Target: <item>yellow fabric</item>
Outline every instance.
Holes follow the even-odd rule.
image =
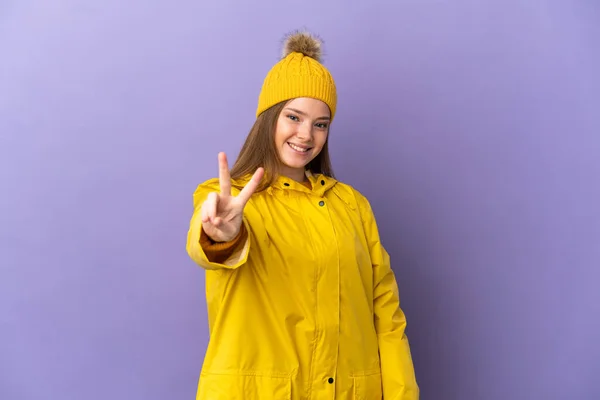
[[[237,251],[222,263],[209,262],[200,244],[201,222],[200,207],[210,191],[219,191],[218,179],[212,179],[198,186],[194,194],[194,211],[188,232],[187,251],[191,258],[205,270],[210,339],[198,385],[196,400],[302,400],[306,399],[365,400],[418,400],[419,392],[405,330],[406,318],[400,307],[398,289],[388,254],[381,243],[375,219],[367,199],[352,187],[324,176],[308,174],[312,188],[281,176],[271,188],[254,195],[245,208],[243,222],[248,233],[246,240],[238,245]],[[234,182],[233,195],[237,194],[244,182]]]
[[[228,259],[233,253],[241,242],[246,240],[247,232],[244,225],[242,225],[239,233],[234,239],[228,242],[215,242],[210,239],[202,229],[200,237],[200,244],[208,260],[215,262],[222,262]],[[302,184],[310,189],[311,185],[309,181],[302,182]]]
[[[321,100],[329,106],[332,121],[336,111],[337,94],[334,80],[330,72],[320,63],[316,60],[297,52],[292,52],[273,66],[265,78],[260,92],[256,114],[258,116],[267,109],[280,102],[300,97],[308,97]]]

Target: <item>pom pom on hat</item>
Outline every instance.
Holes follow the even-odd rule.
[[[322,52],[322,40],[317,36],[305,31],[295,31],[286,35],[283,43],[282,58],[286,57],[290,54],[294,52],[300,53],[306,56],[314,59],[319,62],[321,62]]]

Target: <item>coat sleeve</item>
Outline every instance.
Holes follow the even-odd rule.
[[[372,261],[374,285],[373,302],[375,328],[378,336],[384,400],[419,400],[420,390],[416,380],[415,373],[408,340],[405,330],[407,324],[405,315],[400,306],[399,290],[395,276],[391,267],[389,255],[381,243],[375,218],[369,203],[365,197],[359,195],[359,205],[366,237]]]
[[[250,249],[250,235],[246,235],[245,240],[241,241],[231,253],[227,259],[220,262],[214,262],[210,260],[202,246],[201,236],[202,230],[201,207],[210,192],[219,191],[219,184],[217,179],[212,179],[198,186],[193,195],[193,200],[194,210],[189,225],[186,248],[188,254],[193,261],[201,267],[208,270],[231,269],[239,268],[247,262]],[[246,216],[243,217],[243,223],[248,233],[249,225]]]

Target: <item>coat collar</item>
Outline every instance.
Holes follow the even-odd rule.
[[[337,184],[336,180],[330,177],[328,177],[322,174],[314,174],[310,171],[306,170],[305,173],[307,178],[311,184],[312,190],[301,183],[284,176],[279,176],[278,178],[268,190],[272,192],[274,190],[293,191],[309,193],[321,197],[330,189]]]
[[[298,192],[302,192],[318,196],[323,197],[326,192],[338,183],[336,179],[320,174],[314,174],[310,171],[307,170],[305,173],[312,186],[312,190],[308,188],[301,183],[284,176],[279,176],[271,186],[265,190],[267,193],[272,194],[279,192],[287,192],[291,191]],[[241,190],[250,179],[250,175],[239,180],[233,182],[233,185],[237,187]]]

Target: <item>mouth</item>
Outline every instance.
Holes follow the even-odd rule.
[[[293,150],[298,153],[303,154],[307,153],[308,151],[312,149],[313,148],[309,147],[298,145],[288,142],[287,141],[288,146]]]

